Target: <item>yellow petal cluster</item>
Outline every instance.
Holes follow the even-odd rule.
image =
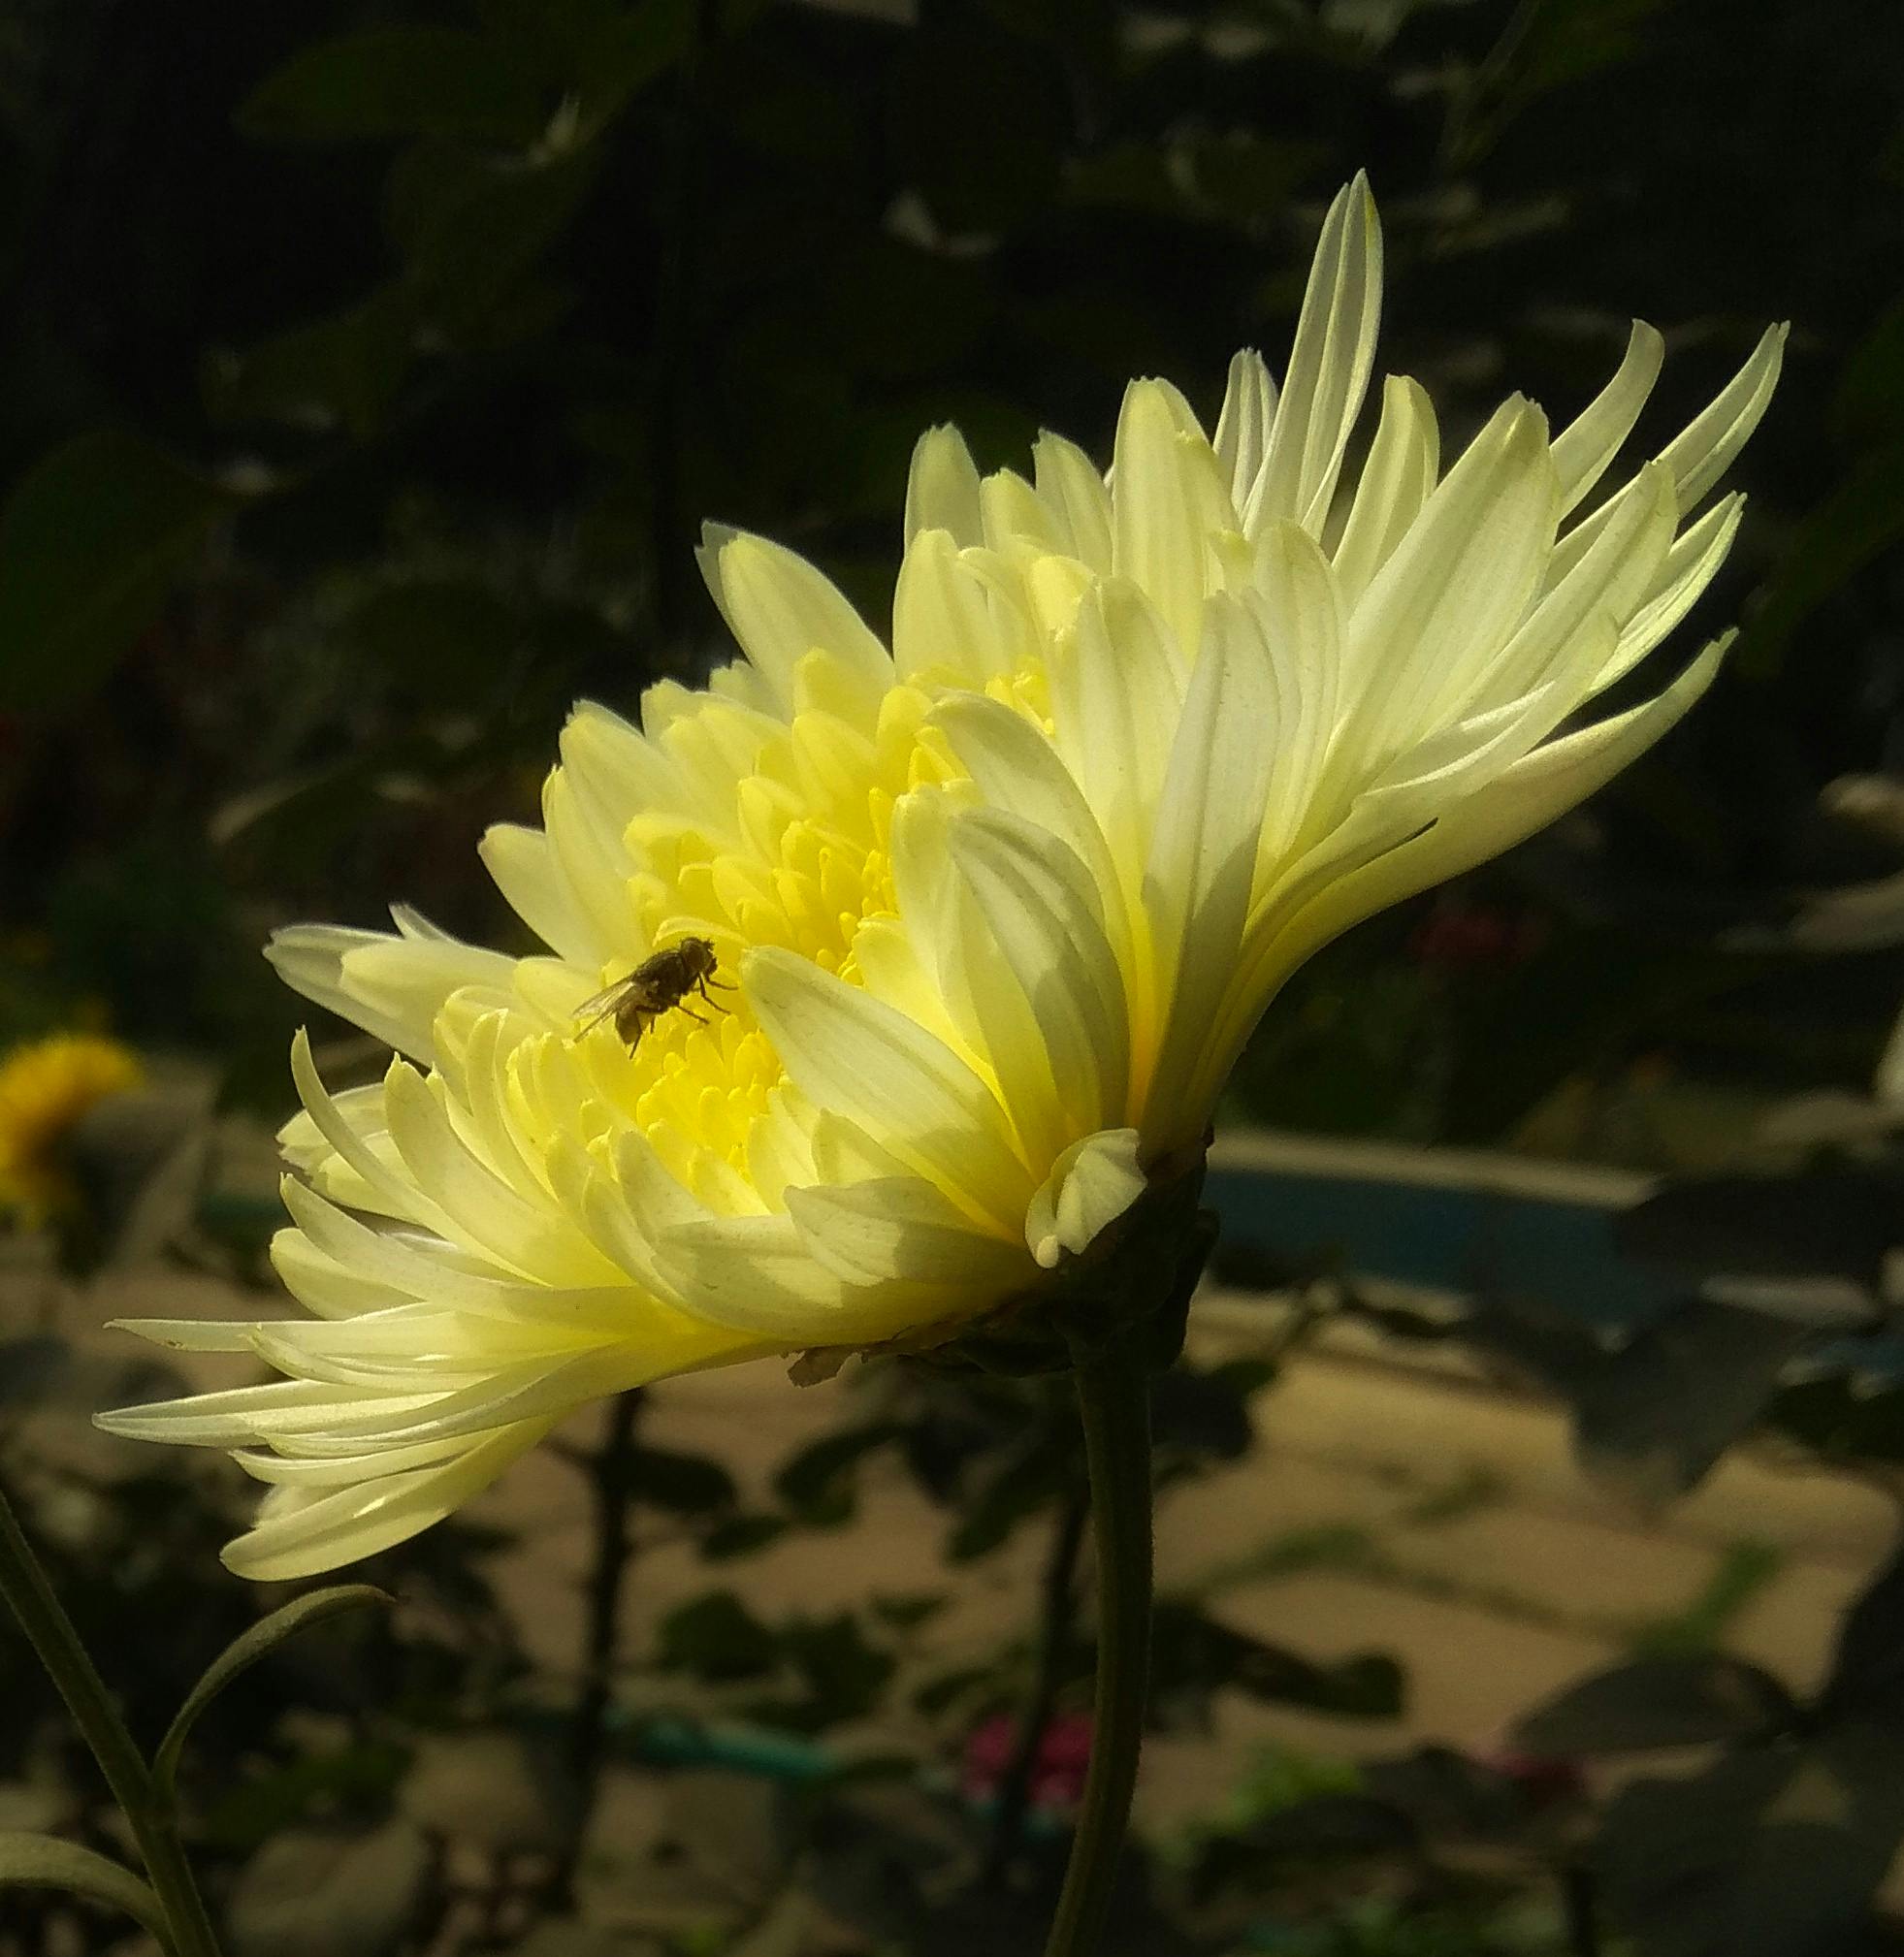
[[[1372,367],[1382,255],[1372,200],[1359,177],[1329,210],[1281,388],[1253,351],[1238,355],[1213,433],[1168,382],[1139,380],[1125,395],[1108,473],[1060,436],[1041,436],[1028,470],[981,474],[954,431],[931,431],[915,452],[888,648],[814,566],[760,537],[710,529],[701,565],[742,656],[694,691],[665,681],[643,696],[638,726],[595,704],[576,708],[545,789],[542,827],[492,829],[481,850],[496,882],[547,950],[520,959],[456,942],[401,909],[394,936],[307,925],[279,934],[270,954],[290,984],[387,1042],[398,1054],[381,1084],[331,1094],[300,1041],[277,1268],[308,1317],[245,1326],[142,1325],[173,1346],[255,1350],[283,1379],[108,1417],[113,1431],[228,1448],[271,1492],[229,1562],[253,1577],[295,1577],[370,1553],[438,1520],[580,1402],[670,1373],[768,1353],[868,1344],[967,1321],[1084,1251],[1162,1164],[1197,1147],[1231,1062],[1285,976],[1358,918],[1508,847],[1586,796],[1674,723],[1714,677],[1717,644],[1641,705],[1594,719],[1592,701],[1655,649],[1707,585],[1732,540],[1740,498],[1701,504],[1764,410],[1780,362],[1776,330],[1694,425],[1608,494],[1598,487],[1638,418],[1662,360],[1659,334],[1639,324],[1613,379],[1558,436],[1533,402],[1510,398],[1444,469],[1435,413],[1414,381],[1389,378],[1361,469],[1343,472]],[[709,940],[730,989],[661,1013],[631,1052],[609,1020],[577,1032],[586,1000],[689,936]]]
[[[22,1043],[0,1058],[0,1214],[10,1213],[30,1227],[42,1224],[67,1206],[75,1195],[66,1160],[66,1145],[76,1125],[100,1099],[139,1086],[145,1075],[138,1057],[121,1043],[96,1035],[63,1034]]]

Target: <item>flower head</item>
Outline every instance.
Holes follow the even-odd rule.
[[[1641,705],[1596,720],[1581,711],[1649,654],[1703,590],[1731,543],[1740,498],[1698,509],[1766,405],[1783,337],[1774,331],[1707,411],[1612,495],[1594,494],[1650,393],[1662,343],[1642,325],[1608,386],[1555,438],[1531,401],[1510,398],[1444,471],[1434,412],[1414,381],[1390,378],[1361,471],[1339,480],[1372,367],[1382,261],[1372,200],[1360,178],[1330,209],[1280,393],[1256,353],[1238,355],[1213,435],[1166,381],[1129,387],[1108,474],[1059,436],[1040,437],[1029,473],[980,474],[953,430],[929,432],[914,455],[889,651],[812,565],[762,538],[711,529],[701,565],[742,654],[697,691],[664,681],[644,694],[638,725],[585,703],[565,726],[538,828],[493,828],[481,850],[497,884],[548,949],[521,959],[456,942],[400,909],[395,936],[307,925],[279,934],[270,953],[289,983],[389,1043],[398,1055],[381,1084],[332,1095],[300,1039],[278,1270],[310,1318],[241,1327],[148,1323],[139,1329],[176,1346],[253,1348],[286,1379],[110,1416],[114,1431],[226,1447],[272,1491],[231,1566],[261,1578],[316,1571],[401,1539],[444,1515],[578,1403],[665,1374],[758,1355],[934,1337],[1061,1276],[1164,1171],[1197,1155],[1220,1083],[1269,999],[1301,960],[1360,917],[1504,849],[1579,801],[1670,727],[1714,677],[1717,644]],[[706,940],[727,986],[642,1014],[635,1044],[587,1001],[690,939]]]
[[[67,1163],[67,1144],[76,1126],[99,1100],[137,1087],[145,1075],[137,1055],[116,1042],[95,1035],[62,1034],[19,1044],[0,1059],[0,1213],[12,1213],[29,1226],[38,1226],[71,1205],[77,1194]]]

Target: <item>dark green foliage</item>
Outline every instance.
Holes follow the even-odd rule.
[[[77,436],[44,459],[18,482],[0,515],[0,632],[10,652],[0,670],[0,710],[40,714],[70,709],[88,697],[156,613],[231,502],[218,489],[150,441],[126,432],[104,432]]]

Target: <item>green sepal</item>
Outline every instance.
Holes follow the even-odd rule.
[[[1190,1300],[1217,1236],[1217,1216],[1200,1205],[1207,1160],[1200,1148],[1187,1169],[1156,1180],[1081,1254],[1066,1259],[1045,1283],[1010,1299],[947,1340],[907,1354],[918,1363],[942,1370],[1023,1377],[1064,1371],[1115,1355],[1152,1375],[1174,1364],[1184,1340]]]

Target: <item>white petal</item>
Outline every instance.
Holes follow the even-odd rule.
[[[355,1271],[322,1251],[300,1230],[288,1228],[274,1232],[269,1250],[271,1265],[293,1298],[314,1314],[327,1318],[344,1317],[408,1301],[413,1294]]]
[[[1061,552],[1068,545],[1068,526],[1047,508],[1030,483],[1015,471],[1005,467],[983,478],[980,488],[981,520],[985,546],[1003,554],[1024,544],[1039,552]]]
[[[1012,980],[1026,1004],[1040,1052],[1009,1064],[993,1049],[1001,1085],[1016,1106],[1016,1064],[1049,1074],[1054,1101],[1050,1132],[1037,1148],[1025,1138],[1031,1160],[1048,1159],[1083,1126],[1093,1129],[1124,1118],[1128,1086],[1128,1011],[1121,971],[1099,919],[1098,890],[1087,869],[1064,844],[1021,818],[994,809],[970,812],[952,825],[951,854]],[[981,995],[981,1003],[1006,990],[1002,974]]]
[[[736,639],[768,680],[778,700],[790,714],[796,706],[795,671],[810,653],[819,649],[843,668],[865,701],[869,722],[892,678],[891,663],[884,648],[830,581],[800,556],[763,538],[737,532],[721,546],[715,563],[721,607]]]
[[[1034,484],[1041,498],[1062,521],[1066,554],[1103,575],[1112,569],[1112,502],[1103,479],[1086,455],[1071,441],[1046,431],[1034,445]]]
[[[1349,754],[1376,764],[1410,740],[1424,723],[1426,703],[1439,691],[1451,670],[1487,658],[1521,619],[1543,568],[1554,532],[1556,497],[1552,465],[1539,410],[1512,397],[1483,429],[1431,497],[1414,526],[1376,576],[1347,623],[1343,651],[1347,699],[1354,723],[1345,744]]]
[[[1130,929],[1121,882],[1103,832],[1081,786],[1041,730],[1022,715],[999,701],[980,695],[953,695],[936,705],[933,718],[990,806],[1022,818],[1058,839],[1085,868],[1098,893],[1097,916],[1122,966],[1129,965]]]
[[[580,914],[595,941],[628,956],[631,964],[644,954],[640,927],[628,886],[632,865],[625,846],[618,841],[612,847],[605,841],[599,824],[590,821],[567,771],[558,768],[544,782],[541,804],[550,860],[561,901]]]
[[[1382,412],[1373,442],[1359,476],[1346,524],[1332,560],[1343,608],[1352,608],[1412,525],[1436,486],[1439,454],[1438,430],[1430,399],[1418,383],[1404,376],[1389,376],[1384,385]]]
[[[1117,577],[1130,579],[1151,599],[1186,662],[1200,641],[1207,535],[1214,529],[1234,529],[1238,525],[1214,456],[1202,434],[1182,432],[1180,397],[1159,380],[1139,380],[1127,387],[1115,437],[1113,564]]]
[[[1169,636],[1142,593],[1125,580],[1108,580],[1085,596],[1071,634],[1053,646],[1048,665],[1056,747],[1072,776],[1079,782],[1106,838],[1130,901],[1137,899],[1153,817],[1183,692]]]
[[[281,1517],[264,1521],[225,1549],[222,1559],[235,1574],[256,1581],[287,1581],[318,1574],[405,1540],[441,1520],[493,1480],[511,1461],[540,1440],[550,1422],[528,1422],[488,1436],[442,1462],[337,1491]]]
[[[316,1382],[280,1380],[262,1385],[185,1396],[95,1414],[94,1426],[121,1437],[188,1445],[227,1447],[293,1434],[321,1433],[342,1419],[360,1420],[367,1409],[382,1409],[396,1418],[438,1404],[444,1396],[435,1391],[396,1396]]]
[[[962,434],[949,424],[931,428],[917,441],[910,467],[904,512],[904,540],[908,549],[920,532],[931,529],[948,531],[957,546],[974,545],[982,541],[978,473]]]
[[[1229,486],[1232,504],[1241,513],[1246,506],[1266,458],[1268,441],[1276,407],[1276,388],[1260,354],[1254,348],[1241,350],[1231,359],[1224,399],[1212,445]]]
[[[1553,448],[1563,514],[1573,508],[1600,478],[1635,424],[1657,379],[1664,353],[1662,337],[1648,324],[1634,320],[1622,363],[1606,385],[1574,421],[1554,439]]]
[[[1382,249],[1380,227],[1366,176],[1360,173],[1330,205],[1311,268],[1291,357],[1257,489],[1242,516],[1246,533],[1253,535],[1262,524],[1278,517],[1294,518],[1312,532],[1320,532],[1372,365],[1381,296]]]
[[[989,1088],[944,1044],[905,1016],[792,953],[763,946],[747,953],[740,974],[750,1003],[794,1082],[815,1106],[833,1109],[863,1125],[874,1138],[979,1218],[1000,1227],[1020,1217],[1030,1181],[1013,1147],[1005,1115]]]
[[[1779,376],[1789,326],[1782,324],[1768,328],[1742,368],[1709,406],[1662,454],[1660,460],[1673,470],[1678,501],[1682,512],[1695,508],[1746,443],[1767,408]]]
[[[1204,1091],[1212,1093],[1228,1073],[1264,1007],[1289,973],[1351,925],[1408,896],[1488,860],[1534,833],[1594,793],[1672,728],[1711,684],[1733,634],[1712,643],[1668,689],[1638,707],[1534,749],[1404,840],[1342,875],[1314,879],[1311,895],[1284,909],[1261,935],[1253,931],[1246,968],[1231,997],[1204,1076]]]
[[[1261,847],[1262,869],[1266,873],[1303,839],[1336,728],[1340,681],[1341,606],[1335,577],[1316,541],[1296,524],[1278,521],[1266,527],[1258,542],[1255,571],[1263,635],[1269,655],[1274,694],[1271,724],[1262,737],[1275,742],[1275,754],[1265,803]]]
[[[418,942],[383,933],[322,925],[294,925],[274,933],[265,953],[282,979],[295,990],[400,1050],[427,1060],[432,1051],[432,1024],[445,998],[460,987],[476,986],[507,992],[514,963],[505,956],[445,939]]]
[[[1568,711],[1594,688],[1605,655],[1599,652],[1598,622],[1615,626],[1630,616],[1659,577],[1668,552],[1677,516],[1668,470],[1650,463],[1617,499],[1608,522],[1567,573],[1541,597],[1514,636],[1485,664],[1457,661],[1432,710],[1436,716],[1468,716],[1524,693],[1559,674],[1571,673],[1575,683]],[[1596,660],[1588,663],[1588,639],[1595,641]]]
[[[979,551],[960,553],[949,531],[934,529],[920,532],[907,550],[895,584],[893,622],[894,662],[897,676],[905,682],[935,671],[953,673],[969,685],[982,686],[991,675],[1013,671],[1022,655],[1031,650],[1030,621],[1016,597]]]
[[[242,1449],[233,1452],[232,1459],[250,1478],[269,1485],[325,1489],[351,1487],[438,1462],[467,1453],[469,1444],[461,1437],[410,1446],[378,1449],[338,1459],[324,1460],[290,1459],[267,1452]]]
[[[1123,1128],[1083,1137],[1058,1159],[1049,1179],[1035,1194],[1027,1210],[1025,1239],[1038,1266],[1054,1269],[1064,1253],[1080,1254],[1145,1191],[1146,1179],[1138,1161],[1139,1136],[1135,1129]]]
[[[400,1060],[386,1075],[386,1108],[392,1136],[411,1174],[453,1225],[453,1236],[477,1247],[526,1277],[559,1285],[593,1285],[612,1281],[616,1270],[567,1221],[552,1203],[532,1203],[495,1173],[459,1137],[432,1081]]]
[[[1277,733],[1273,722],[1275,688],[1261,598],[1215,595],[1207,606],[1205,638],[1173,746],[1143,888],[1152,925],[1166,1012],[1152,1078],[1134,1084],[1146,1094],[1146,1142],[1165,1149],[1201,1132],[1209,1110],[1182,1106],[1180,1094],[1231,979],[1248,909]]]
[[[1670,547],[1656,584],[1643,604],[1628,618],[1612,657],[1594,680],[1591,690],[1599,691],[1631,669],[1677,626],[1709,584],[1729,552],[1744,505],[1744,497],[1736,493],[1722,499]]]
[[[536,936],[565,959],[593,971],[613,956],[615,947],[602,938],[582,909],[571,901],[560,883],[545,832],[523,825],[498,823],[485,832],[479,844],[479,855],[505,900]]]
[[[840,1187],[792,1188],[788,1191],[788,1211],[810,1253],[844,1281],[863,1285],[896,1281],[950,1287],[993,1299],[1011,1285],[1026,1286],[1034,1279],[1020,1240],[979,1231],[930,1183],[915,1176],[869,1179]]]
[[[392,1164],[372,1148],[328,1093],[315,1068],[307,1032],[301,1027],[294,1037],[291,1052],[292,1078],[307,1111],[328,1144],[366,1186],[379,1211],[440,1233],[449,1231],[452,1222],[446,1210],[419,1186],[400,1159]]]
[[[850,1284],[818,1261],[790,1214],[710,1219],[669,1232],[659,1247],[664,1271],[692,1310],[749,1337],[760,1352],[880,1341],[937,1315],[937,1302],[922,1303],[919,1288],[898,1283],[864,1285]]]

